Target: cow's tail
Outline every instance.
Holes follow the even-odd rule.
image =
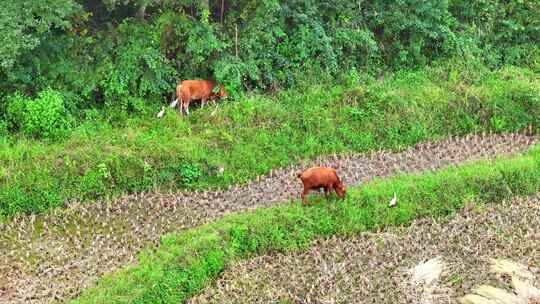
[[[171,102],[169,106],[172,108],[176,107],[177,104],[179,100],[179,96],[177,96],[175,100]],[[182,87],[181,86],[180,84],[177,89],[178,92],[178,88]]]

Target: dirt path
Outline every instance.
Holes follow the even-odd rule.
[[[540,192],[535,197],[517,198],[503,204],[493,204],[481,209],[465,208],[447,223],[425,219],[417,220],[408,228],[390,228],[377,233],[365,233],[353,238],[334,238],[318,241],[309,249],[301,253],[267,255],[233,265],[215,282],[193,299],[189,303],[352,303],[429,303],[433,304],[454,303],[473,288],[485,284],[511,290],[508,277],[498,277],[489,271],[490,258],[505,258],[528,266],[537,278],[535,285],[540,288]],[[411,284],[410,270],[421,262],[437,257],[446,264],[439,280],[428,292]]]
[[[294,175],[301,169],[313,165],[330,165],[336,167],[347,185],[353,185],[377,176],[387,176],[402,171],[408,172],[435,169],[467,161],[523,151],[538,139],[523,135],[507,134],[448,139],[437,143],[425,143],[399,153],[378,152],[367,155],[347,155],[316,160],[312,162],[273,171],[270,175],[259,178],[246,185],[232,187],[227,191],[169,194],[146,193],[124,197],[110,203],[82,204],[74,203],[68,209],[58,210],[51,214],[36,217],[30,216],[19,217],[0,227],[0,303],[43,303],[55,299],[64,299],[76,295],[81,289],[91,285],[103,274],[134,261],[140,249],[158,242],[161,234],[200,225],[226,213],[267,206],[298,197],[301,185]]]

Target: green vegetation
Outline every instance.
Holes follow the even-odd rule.
[[[341,70],[354,68],[367,72],[423,66],[440,58],[458,57],[481,60],[491,68],[507,64],[540,67],[540,3],[535,0],[490,1],[438,0],[419,1],[415,0],[392,1],[380,0],[358,2],[345,0],[292,0],[284,2],[277,0],[75,0],[41,0],[33,1],[5,0],[4,9],[0,14],[0,30],[3,34],[0,46],[0,86],[3,95],[19,91],[33,95],[50,87],[65,93],[72,110],[83,109],[93,106],[109,106],[134,111],[141,103],[169,98],[176,80],[196,77],[215,78],[235,92],[247,89],[274,90],[295,85],[297,74],[309,73],[339,75]]]
[[[39,97],[35,100],[30,100],[18,93],[8,98],[6,113],[6,122],[9,127],[18,129],[24,134],[30,137],[42,137],[46,139],[61,137],[61,135],[70,129],[70,118],[65,107],[63,98],[61,94],[55,91],[49,90],[39,92]]]
[[[536,145],[525,155],[509,158],[503,158],[450,168],[437,172],[418,175],[405,175],[388,179],[377,180],[355,189],[350,189],[345,201],[319,202],[304,208],[298,203],[288,204],[225,217],[215,222],[175,234],[165,235],[158,249],[146,251],[141,255],[138,263],[101,279],[96,287],[87,290],[72,303],[180,303],[199,290],[233,261],[275,250],[284,251],[305,248],[315,238],[337,234],[346,235],[379,228],[390,225],[400,225],[409,223],[415,218],[425,216],[438,217],[447,216],[468,203],[478,204],[501,201],[515,195],[528,195],[540,190],[540,146]],[[398,195],[397,208],[386,207],[394,192]]]
[[[245,182],[276,167],[330,153],[371,151],[375,149],[400,149],[423,141],[476,132],[513,132],[532,125],[534,132],[540,132],[540,0],[473,1],[457,0],[350,1],[346,0],[38,0],[34,1],[4,0],[0,16],[0,217],[0,222],[17,214],[43,212],[75,200],[106,199],[127,193],[151,190],[200,189]],[[267,250],[282,250],[306,246],[313,238],[338,233],[352,233],[385,225],[406,223],[418,216],[448,214],[470,199],[482,201],[535,191],[540,183],[539,158],[531,152],[528,156],[445,171],[434,175],[403,177],[357,189],[345,203],[315,205],[311,207],[283,206],[225,218],[217,223],[167,237],[158,252],[143,255],[140,264],[103,280],[98,287],[87,292],[82,299],[145,302],[183,300],[222,270],[229,261]],[[192,112],[187,118],[169,111],[162,120],[155,118],[160,106],[170,101],[179,79],[213,79],[226,86],[232,101]],[[393,188],[400,193],[400,207],[390,211],[379,204]]]
[[[540,128],[540,78],[526,68],[509,67],[491,72],[479,66],[463,66],[448,64],[443,67],[431,68],[388,75],[384,81],[351,75],[346,78],[348,85],[334,86],[331,81],[301,90],[287,90],[271,98],[258,95],[246,95],[233,102],[224,103],[213,116],[214,107],[196,111],[186,119],[169,111],[163,120],[157,120],[153,112],[113,124],[96,116],[72,130],[71,136],[63,141],[41,141],[8,137],[0,141],[0,218],[23,212],[41,212],[70,200],[88,200],[153,189],[202,188],[244,182],[275,167],[284,166],[302,159],[331,153],[349,151],[364,152],[379,148],[398,149],[426,140],[481,131],[517,131],[529,125]],[[54,92],[48,92],[32,103],[19,102],[23,97],[14,97],[10,108],[27,105],[24,111],[13,111],[14,115],[24,115],[22,129],[29,134],[46,129],[52,124],[70,125],[70,120]],[[59,105],[47,108],[45,117],[33,112],[45,101]],[[224,172],[220,174],[218,168],[223,166]]]
[[[201,188],[243,182],[274,167],[323,154],[346,151],[366,151],[378,148],[399,148],[425,140],[477,131],[515,131],[527,125],[539,126],[540,4],[537,0],[471,2],[459,0],[398,1],[254,0],[101,0],[22,1],[6,0],[0,15],[0,141],[0,220],[22,212],[41,212],[73,200],[89,200],[152,189]],[[155,116],[161,103],[170,101],[178,79],[212,78],[225,85],[234,102],[221,107],[214,116],[209,108],[182,120],[170,114],[158,122]]]

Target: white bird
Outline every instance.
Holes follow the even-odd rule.
[[[216,113],[218,109],[217,104],[216,107],[214,111],[212,111],[212,114],[211,112],[210,116],[214,116]]]
[[[169,106],[172,108],[173,108],[177,105],[178,101],[178,98],[176,99],[172,102],[171,102]]]
[[[397,199],[396,194],[394,191],[394,195],[392,199],[389,204],[389,207],[395,207],[397,202]]]
[[[165,111],[165,107],[163,106],[162,105],[161,110],[157,115],[158,119],[159,118],[163,117]]]

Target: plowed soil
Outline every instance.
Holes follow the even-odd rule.
[[[199,295],[191,299],[189,303],[391,303],[429,303],[433,304],[454,303],[466,293],[470,293],[472,288],[483,284],[487,284],[510,290],[509,278],[498,278],[489,271],[489,259],[494,258],[506,258],[528,266],[537,278],[536,286],[540,286],[540,192],[536,196],[525,198],[515,198],[509,202],[489,204],[483,208],[465,208],[448,222],[439,222],[429,219],[419,219],[407,228],[391,228],[375,233],[365,233],[353,238],[334,238],[318,241],[309,249],[300,253],[266,255],[233,265],[214,283],[209,286]],[[424,291],[412,285],[409,271],[421,262],[439,256],[447,265],[427,302],[422,301]]]
[[[0,303],[45,303],[55,299],[60,300],[76,296],[82,289],[92,285],[102,275],[134,261],[141,248],[158,244],[160,235],[200,225],[228,213],[266,206],[297,198],[301,190],[301,184],[295,175],[300,170],[313,165],[335,166],[346,185],[357,185],[372,178],[392,175],[401,172],[414,172],[439,169],[443,167],[468,161],[521,152],[527,149],[537,138],[519,134],[500,135],[476,135],[463,138],[453,138],[434,143],[424,143],[398,153],[386,152],[376,152],[371,154],[343,155],[324,158],[273,171],[268,175],[241,186],[235,186],[223,191],[183,192],[172,194],[146,193],[131,195],[109,202],[87,204],[73,203],[66,209],[58,209],[49,214],[37,216],[21,216],[5,224],[0,224]]]

